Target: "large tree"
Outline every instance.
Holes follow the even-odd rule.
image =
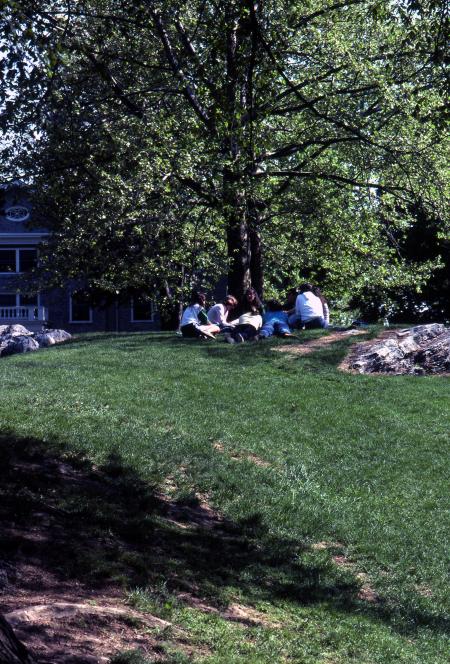
[[[349,220],[347,224],[330,224],[335,246],[346,243],[362,256],[381,233],[394,252],[399,250],[398,233],[412,221],[407,212],[420,197],[421,205],[441,205],[442,124],[445,72],[443,67],[445,4],[434,0],[419,2],[380,0],[308,0],[300,3],[286,0],[195,0],[191,1],[113,0],[18,0],[6,2],[5,21],[10,27],[10,49],[2,64],[9,81],[6,122],[14,130],[13,139],[27,130],[41,132],[34,144],[46,157],[33,158],[51,191],[59,191],[66,206],[68,191],[81,211],[87,200],[96,227],[105,229],[116,218],[105,199],[121,209],[128,228],[133,191],[145,208],[147,227],[154,228],[155,219],[180,218],[181,210],[191,210],[198,225],[225,239],[228,262],[228,286],[238,297],[250,283],[262,292],[265,242],[271,241],[266,254],[269,261],[275,243],[304,237],[305,221],[315,217],[318,246],[324,209],[328,211],[327,221]],[[72,243],[74,212],[67,208],[60,239]],[[81,229],[89,242],[89,222],[78,219]],[[156,254],[159,234],[150,232]],[[116,159],[127,152],[129,160]]]

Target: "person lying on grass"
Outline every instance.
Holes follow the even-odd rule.
[[[258,332],[262,325],[262,316],[258,313],[250,311],[242,314],[239,318],[237,325],[236,325],[224,334],[225,340],[228,343],[241,343],[247,341],[257,340]]]
[[[206,294],[193,290],[189,304],[184,311],[181,319],[180,328],[183,337],[192,338],[213,338],[220,330],[219,326],[212,324],[209,320],[205,310],[206,298]]]
[[[266,304],[265,312],[263,316],[263,323],[258,336],[260,340],[274,335],[285,337],[293,336],[288,324],[288,313],[284,311],[281,303],[276,300],[269,300]]]
[[[236,298],[232,295],[228,295],[223,301],[212,306],[208,311],[207,315],[210,323],[215,324],[219,327],[221,331],[228,331],[229,327],[233,327],[237,324],[238,320],[229,321],[228,316],[236,309],[238,302]]]

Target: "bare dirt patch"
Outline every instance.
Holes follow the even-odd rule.
[[[332,558],[333,562],[339,567],[346,569],[351,572],[355,573],[355,577],[361,585],[357,594],[357,598],[368,603],[380,603],[380,598],[371,585],[369,576],[364,572],[357,572],[356,564],[349,560],[347,556],[343,555],[334,555]]]
[[[275,348],[276,351],[295,356],[302,356],[307,355],[327,346],[350,337],[368,334],[366,330],[351,329],[353,330],[340,331],[332,332],[328,335],[307,341],[301,344],[294,344],[287,346],[282,346]]]
[[[172,501],[166,496],[162,494],[158,494],[161,501],[166,507],[166,512],[165,516],[168,522],[184,529],[188,528],[191,529],[196,527],[207,530],[219,529],[223,526],[224,522],[222,515],[209,504],[207,496],[200,494],[194,495],[190,504],[186,504]]]
[[[245,453],[241,452],[239,453],[232,451],[227,451],[224,445],[218,441],[213,442],[213,448],[218,452],[222,454],[226,454],[232,459],[237,461],[241,461],[245,460],[250,462],[257,466],[264,467],[269,467],[272,465],[260,457],[252,453]]]
[[[177,595],[180,600],[188,604],[205,613],[213,614],[231,622],[239,623],[244,626],[254,627],[255,626],[263,626],[271,628],[280,628],[282,624],[272,620],[265,614],[252,607],[236,603],[231,603],[226,609],[222,610],[188,592],[182,592]]]
[[[338,542],[322,541],[321,542],[317,542],[312,544],[311,547],[313,550],[323,550],[338,549],[342,549],[344,545]]]
[[[356,580],[359,582],[360,586],[357,594],[357,598],[369,603],[380,603],[380,598],[371,585],[369,576],[364,572],[358,572],[356,564],[345,555],[341,553],[337,553],[331,556],[332,560],[339,567],[345,569],[354,574]],[[326,541],[322,541],[311,544],[311,549],[318,551],[325,550],[330,551],[343,549],[344,545],[338,542]]]

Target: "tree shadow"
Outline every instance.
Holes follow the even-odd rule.
[[[83,456],[55,443],[51,445],[38,440],[5,433],[0,436],[3,463],[0,468],[0,572],[5,574],[12,592],[0,596],[1,610],[13,610],[16,597],[36,592],[57,598],[73,594],[83,597],[113,589],[125,591],[138,587],[152,589],[156,598],[164,587],[164,606],[168,595],[188,604],[199,600],[220,611],[226,608],[230,600],[227,588],[238,588],[248,602],[271,601],[283,598],[302,605],[327,601],[343,612],[358,612],[389,622],[402,631],[412,630],[423,624],[436,631],[448,631],[450,621],[414,608],[404,613],[400,622],[384,602],[372,604],[358,600],[359,583],[351,574],[340,571],[327,560],[313,562],[301,558],[304,551],[298,541],[271,536],[259,512],[244,521],[233,523],[223,518],[203,498],[193,495],[178,500],[172,499],[141,479],[135,471],[123,464],[120,454],[112,455],[102,467],[96,468]]]

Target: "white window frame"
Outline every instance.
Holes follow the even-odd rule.
[[[0,275],[25,274],[19,271],[20,265],[20,251],[25,250],[31,250],[36,251],[36,259],[38,255],[37,248],[32,246],[22,247],[4,247],[0,246],[0,251],[15,251],[15,272],[0,272]]]
[[[82,320],[84,321],[77,320],[73,320],[72,312],[72,308],[73,300],[72,302],[73,292],[69,292],[69,322],[76,325],[79,324],[91,324],[93,321],[93,309],[90,305],[89,308],[89,320]]]
[[[138,319],[134,318],[134,298],[131,298],[130,318],[130,322],[135,323],[149,323],[154,322],[155,312],[155,305],[153,300],[148,301],[150,302],[151,317],[148,319]]]

